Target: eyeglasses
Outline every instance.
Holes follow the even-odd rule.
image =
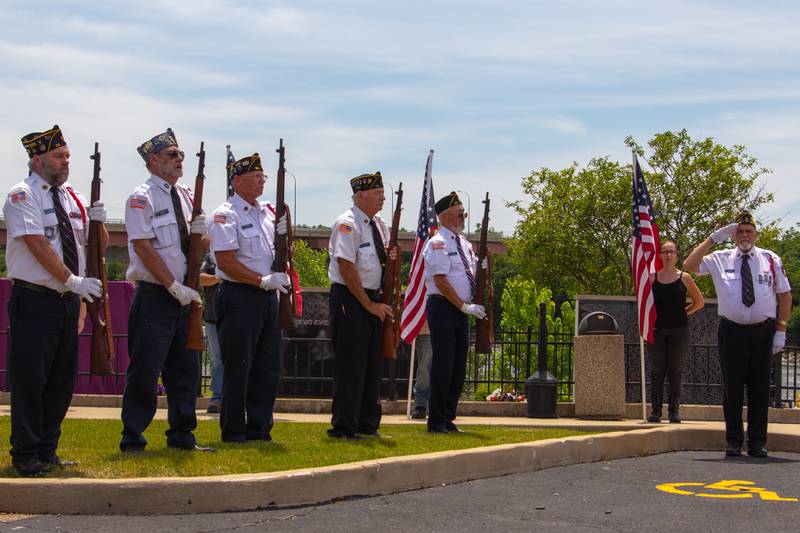
[[[660,251],[661,254],[668,255],[677,255],[678,252],[674,250],[663,250],[665,251]]]
[[[183,151],[173,150],[172,151],[168,151],[164,153],[164,155],[171,159],[175,159],[179,158],[183,160],[184,158],[185,160],[185,154]]]
[[[466,218],[468,217],[468,213],[466,212],[462,212],[460,213],[456,213],[455,216],[459,218]]]

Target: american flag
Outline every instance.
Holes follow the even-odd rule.
[[[434,207],[434,194],[432,182],[432,162],[434,150],[430,150],[426,165],[424,183],[421,201],[415,246],[403,307],[400,329],[401,338],[407,343],[411,343],[419,332],[426,318],[425,302],[426,298],[426,289],[424,281],[424,259],[422,255],[423,248],[428,238],[438,230],[438,225]]]
[[[227,147],[227,158],[226,165],[227,177],[226,198],[232,197],[234,193],[231,176],[232,170],[236,160],[232,153],[230,149],[230,144]]]
[[[656,318],[656,312],[650,279],[650,274],[658,271],[661,267],[661,261],[657,254],[660,248],[658,229],[654,216],[651,201],[641,168],[634,151],[632,168],[633,178],[633,198],[632,202],[633,224],[632,271],[638,307],[640,336],[649,343],[653,344],[654,325]]]

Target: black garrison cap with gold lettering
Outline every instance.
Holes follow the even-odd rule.
[[[736,217],[735,222],[738,224],[747,224],[756,227],[756,223],[754,218],[749,211],[743,210],[745,211],[740,212],[738,216]]]
[[[168,128],[163,132],[158,134],[146,141],[140,146],[137,149],[140,156],[147,162],[147,156],[152,153],[158,153],[163,149],[170,146],[178,146],[178,143],[172,129]]]
[[[353,193],[356,193],[362,191],[367,191],[372,189],[383,188],[382,177],[380,171],[374,172],[376,173],[363,174],[351,179],[350,182]]]
[[[255,153],[250,156],[244,157],[236,161],[231,167],[231,178],[251,172],[259,171],[263,171],[260,155]]]
[[[455,191],[452,190],[450,194],[438,200],[435,204],[435,211],[437,215],[438,215],[450,208],[459,205],[463,205]]]
[[[42,132],[34,132],[27,135],[20,139],[30,158],[36,155],[41,155],[66,145],[62,132],[58,125],[54,125],[52,129]]]

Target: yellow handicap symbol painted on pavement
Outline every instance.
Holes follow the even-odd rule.
[[[798,502],[798,498],[787,498],[779,496],[776,492],[755,486],[755,482],[743,480],[723,480],[708,484],[700,482],[678,482],[661,484],[656,486],[657,489],[667,493],[707,498],[728,499],[752,499],[757,496],[763,501],[779,501]]]

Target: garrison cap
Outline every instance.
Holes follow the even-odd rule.
[[[22,137],[21,141],[30,158],[36,155],[41,155],[66,145],[62,132],[58,125],[54,125],[52,129],[42,132],[34,132]]]
[[[450,194],[438,200],[435,204],[435,211],[437,215],[438,215],[450,208],[459,205],[463,205],[455,191],[452,190]]]
[[[379,170],[378,172],[359,175],[351,179],[350,182],[353,193],[370,190],[372,189],[383,188],[382,176]]]
[[[756,227],[756,223],[755,220],[749,211],[745,210],[739,213],[734,221],[738,224],[747,224]]]
[[[250,156],[244,157],[236,161],[231,165],[230,172],[231,178],[251,172],[259,171],[263,171],[260,155],[255,153]]]
[[[147,163],[147,156],[152,153],[158,153],[163,149],[170,146],[178,146],[178,143],[174,134],[171,128],[167,128],[165,132],[159,133],[147,141],[137,148],[139,154]]]

